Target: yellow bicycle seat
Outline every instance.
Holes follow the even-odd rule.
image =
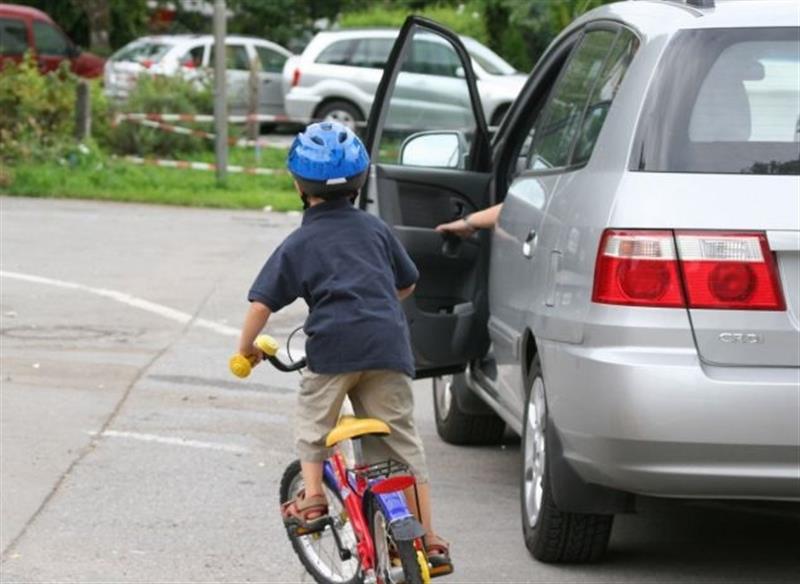
[[[388,435],[390,430],[387,424],[381,420],[370,418],[358,418],[351,416],[342,416],[334,429],[329,432],[326,438],[326,446],[331,447],[345,440],[351,439],[366,435]]]

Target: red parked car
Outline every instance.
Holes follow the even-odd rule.
[[[71,70],[79,76],[92,78],[103,75],[104,59],[82,50],[71,41],[46,13],[30,7],[11,4],[0,4],[0,71],[7,61],[20,61],[28,50],[32,50],[43,73],[54,70],[65,60],[69,60]]]

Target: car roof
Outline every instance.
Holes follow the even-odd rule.
[[[679,0],[628,0],[628,1],[609,4],[590,11],[571,24],[566,30],[571,30],[592,20],[605,19],[619,20],[629,25],[647,38],[687,29],[718,28],[771,27],[797,26],[800,21],[800,3],[794,0],[705,0],[711,7],[702,7]]]
[[[44,12],[35,8],[27,6],[12,4],[4,4],[0,3],[0,14],[7,16],[17,16],[37,19],[52,22],[52,20],[50,16]]]
[[[142,43],[146,42],[170,44],[179,47],[187,44],[201,42],[212,42],[215,36],[208,34],[176,34],[174,35],[150,35],[137,38],[129,44]],[[241,35],[226,35],[226,42],[249,42],[260,43],[276,47],[284,51],[288,54],[292,54],[289,50],[274,41],[258,37]]]

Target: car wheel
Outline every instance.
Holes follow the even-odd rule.
[[[437,432],[445,442],[457,445],[489,445],[501,443],[504,434],[505,422],[494,413],[483,413],[477,414],[468,412],[462,407],[460,399],[464,397],[464,392],[472,392],[467,385],[463,374],[434,377],[433,385],[434,408]]]
[[[581,563],[597,561],[603,556],[607,547],[613,523],[613,515],[562,512],[555,504],[548,474],[548,458],[550,451],[548,446],[546,429],[548,422],[545,386],[538,355],[530,368],[530,385],[524,420],[522,443],[521,504],[524,541],[531,554],[539,561],[550,563]]]
[[[358,123],[364,120],[364,117],[355,105],[349,102],[340,100],[326,102],[316,111],[315,118],[324,121],[337,121],[355,130]]]
[[[510,105],[509,104],[505,104],[498,107],[493,114],[491,120],[490,125],[494,127],[499,126],[509,109]]]

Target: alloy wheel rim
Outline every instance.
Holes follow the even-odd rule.
[[[447,375],[434,378],[434,397],[439,415],[440,419],[445,419],[448,417],[452,402],[453,396],[452,397],[453,375]]]
[[[545,461],[545,440],[546,410],[544,388],[544,383],[541,376],[537,376],[532,386],[528,405],[527,426],[525,430],[524,453],[524,498],[526,517],[530,528],[535,528],[540,515],[542,502]]]

